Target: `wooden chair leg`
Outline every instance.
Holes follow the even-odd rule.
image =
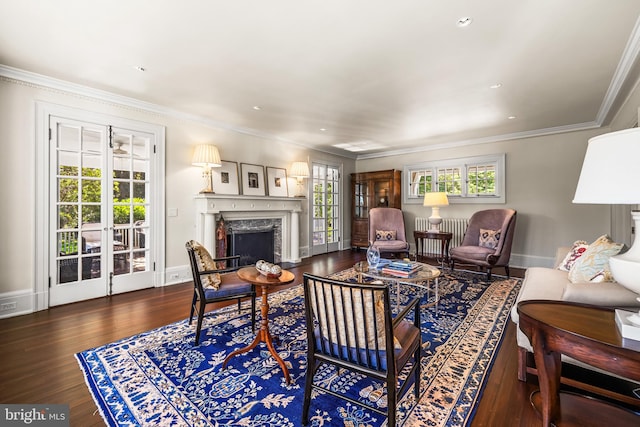
[[[198,315],[196,331],[195,340],[195,345],[198,346],[200,342],[200,336],[202,325],[204,314],[204,307],[205,305],[201,303],[200,305],[200,309],[198,311]]]
[[[193,316],[194,315],[195,307],[197,300],[197,294],[194,290],[194,295],[192,301],[190,312],[189,321],[189,325],[191,325]]]
[[[518,380],[526,382],[527,368],[527,350],[521,347],[518,347]]]
[[[510,270],[508,264],[506,267],[505,265],[505,270],[507,278],[510,278]]]
[[[313,379],[315,368],[316,363],[313,355],[308,353],[308,359],[306,376],[305,383],[305,388],[303,401],[302,420],[302,424],[306,426],[309,421],[309,411],[311,396],[312,389]]]
[[[491,278],[492,269],[491,268],[487,268],[487,280],[490,280]]]
[[[388,379],[387,382],[387,427],[395,427],[396,423],[396,412],[397,398],[396,381],[395,377],[392,379]]]

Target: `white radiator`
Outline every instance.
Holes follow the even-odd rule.
[[[452,248],[460,245],[463,239],[469,220],[468,218],[443,218],[439,227],[440,231],[449,232],[453,234],[450,244],[450,248]],[[424,249],[424,254],[440,254],[440,241],[433,239],[423,239]],[[428,222],[428,218],[424,218],[416,217],[415,222],[415,230],[429,230],[430,226]]]

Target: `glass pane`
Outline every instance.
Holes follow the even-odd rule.
[[[102,229],[94,229],[84,230],[85,227],[89,228],[97,226],[100,226],[100,224],[85,224],[82,231],[82,235],[83,253],[100,253],[102,244]]]
[[[58,208],[58,229],[69,229],[78,228],[78,205],[60,205]]]
[[[77,176],[79,168],[79,155],[76,153],[62,152],[58,152],[58,160],[59,164],[58,169],[58,175],[65,176]]]
[[[82,134],[82,150],[86,152],[101,153],[102,151],[102,132],[94,130],[83,129]]]
[[[113,174],[114,178],[119,179],[129,179],[131,176],[130,172],[131,166],[131,158],[114,157],[113,162],[113,167],[114,171]]]
[[[82,278],[85,279],[97,278],[101,277],[100,258],[99,256],[91,256],[87,257],[82,257]]]
[[[133,254],[133,272],[147,271],[147,267],[146,252],[144,251],[134,251]]]
[[[144,200],[146,196],[146,184],[144,183],[134,182],[133,185],[133,196],[137,201],[137,203],[144,203]]]
[[[82,179],[82,202],[87,203],[99,203],[101,200],[101,180],[96,180]]]
[[[58,261],[58,278],[57,283],[65,283],[74,282],[78,280],[78,258],[70,258],[68,259],[63,259]]]
[[[61,256],[69,255],[78,253],[78,231],[61,231],[57,233],[57,240],[58,254]]]
[[[129,233],[129,229],[125,228],[119,228],[113,230],[113,247],[114,251],[121,251],[129,249],[128,245]]]
[[[78,203],[78,179],[74,178],[58,178],[58,201],[62,202],[73,203]]]
[[[72,127],[68,125],[59,125],[58,130],[58,148],[63,150],[78,151],[80,148],[80,127]]]
[[[113,207],[113,212],[114,224],[118,225],[123,224],[129,224],[131,221],[131,207],[128,205],[117,205]]]
[[[92,224],[98,223],[97,224],[101,223],[101,205],[82,205],[82,223],[85,224],[91,223]]]
[[[133,242],[132,244],[134,249],[146,248],[146,236],[148,227],[140,228],[136,227],[133,231]],[[140,221],[136,221],[136,225],[138,225]]]
[[[137,158],[142,158],[146,159],[150,158],[150,150],[151,146],[149,137],[142,136],[138,135],[134,135],[132,140],[133,148],[133,156]]]
[[[144,223],[146,219],[147,215],[146,214],[147,207],[145,205],[141,205],[135,204],[134,207],[134,222],[139,224],[136,225],[143,225],[139,223]]]
[[[114,202],[121,201],[126,200],[124,199],[129,199],[131,192],[130,182],[126,181],[118,180],[113,182],[113,194]]]
[[[101,157],[96,155],[88,154],[82,154],[82,176],[87,177],[92,177],[99,178],[102,176],[101,171]]]
[[[130,253],[125,252],[123,253],[117,253],[113,255],[114,273],[116,275],[127,274],[129,273],[130,259]]]

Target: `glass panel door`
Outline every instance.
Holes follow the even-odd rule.
[[[51,306],[149,287],[153,284],[152,270],[149,253],[150,167],[150,154],[153,149],[153,135],[140,132],[129,131],[61,118],[51,117],[50,166],[50,200],[54,201],[50,206],[50,246]]]
[[[341,230],[341,218],[340,214],[341,210],[340,175],[339,168],[335,166],[313,163],[312,170],[312,255],[314,255],[338,250]]]
[[[106,230],[103,223],[106,211],[103,203],[105,167],[106,127],[59,119],[52,121],[50,168],[52,173],[50,199],[54,201],[51,205],[50,219],[52,223],[50,229],[55,233],[51,240],[52,246],[52,270],[51,300],[50,304],[54,305],[106,295],[105,260],[101,248],[106,236]]]

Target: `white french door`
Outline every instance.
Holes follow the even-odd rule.
[[[320,254],[339,250],[341,230],[341,202],[342,196],[340,190],[340,168],[337,166],[324,164],[313,162],[311,179],[312,183],[312,214],[311,218],[312,242],[312,255]]]
[[[153,212],[155,205],[152,196],[155,134],[147,132],[79,121],[60,117],[51,116],[49,120],[50,137],[49,146],[49,270],[50,283],[49,302],[51,306],[154,286],[153,232]]]

